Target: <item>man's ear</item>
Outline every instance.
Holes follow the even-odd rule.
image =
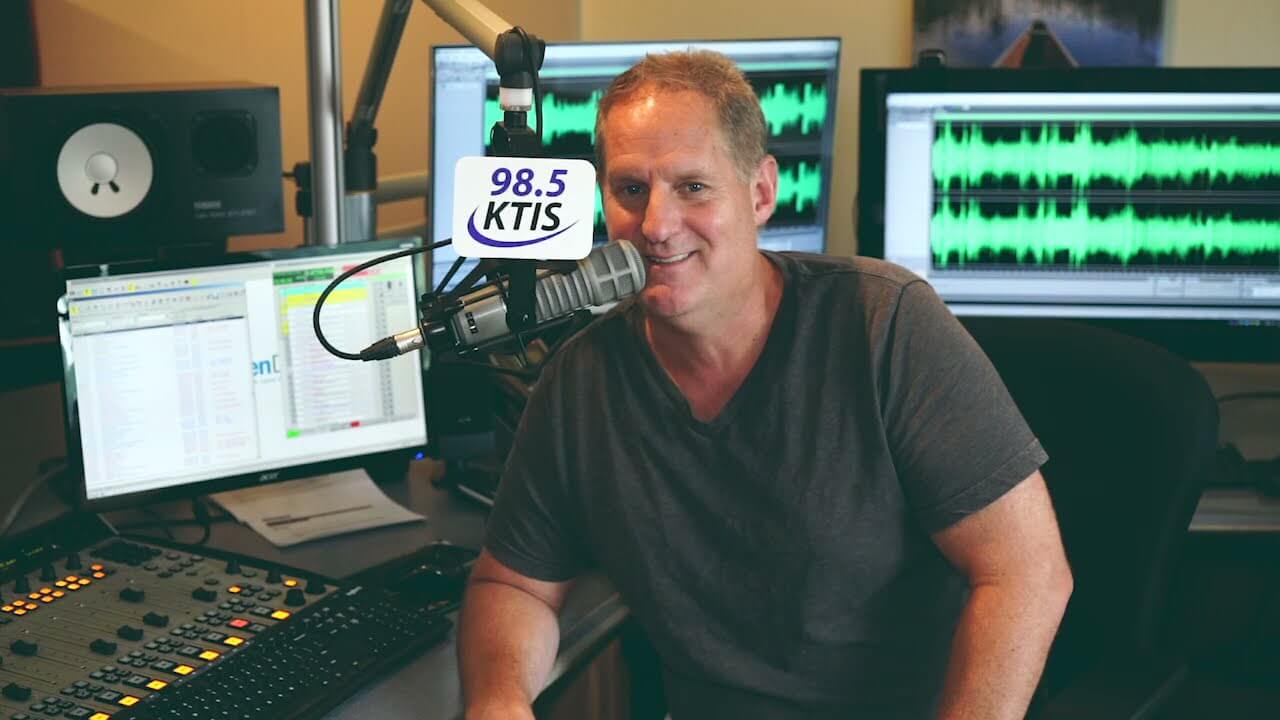
[[[765,225],[772,216],[777,206],[779,180],[778,163],[774,156],[766,154],[757,167],[753,177],[751,189],[754,215],[757,227]]]

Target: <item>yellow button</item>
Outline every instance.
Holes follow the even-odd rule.
[[[71,583],[66,586],[68,590],[75,591],[80,589],[81,585],[76,583]]]
[[[224,644],[235,647],[240,645],[245,642],[244,638],[239,637],[235,636],[229,636],[222,641]]]
[[[234,585],[227,588],[228,592],[237,594],[241,592],[242,588],[238,585]]]
[[[122,697],[116,702],[122,705],[128,707],[133,705],[139,702],[140,698],[130,695],[126,695]]]
[[[70,575],[65,578],[69,583],[73,583],[78,581],[79,580],[79,576],[75,575]]]
[[[41,597],[41,593],[29,593],[28,598],[33,600],[38,599]]]
[[[290,611],[279,610],[275,610],[271,615],[272,618],[276,620],[283,620],[288,619],[291,615]]]
[[[183,676],[188,675],[194,672],[194,668],[190,666],[186,665],[177,665],[173,670],[174,674],[183,675]]]
[[[41,597],[41,602],[45,603],[49,603],[53,601],[54,600],[53,596],[49,595],[48,595]]]
[[[63,580],[59,580],[54,584],[58,587],[65,587],[68,585],[67,581]]]
[[[90,565],[90,569],[94,571],[102,571],[105,567],[101,564],[95,564]]]
[[[199,654],[199,658],[206,661],[211,661],[215,660],[220,657],[220,653],[211,650],[207,650]]]
[[[45,587],[41,588],[38,592],[43,595],[47,595],[51,593],[53,588]]]
[[[88,578],[81,578],[78,583],[82,586],[86,586],[90,585],[92,581]]]
[[[97,579],[102,579],[106,577],[106,574],[102,572],[94,572],[93,577]]]
[[[284,585],[291,588],[296,587],[299,583],[299,581],[295,579],[288,579],[284,581]]]
[[[15,615],[20,616],[27,614],[28,611],[24,609],[18,609],[13,611],[14,616]]]
[[[2,611],[6,613],[13,612],[15,608],[11,605],[5,605],[2,607],[0,607],[0,611]]]
[[[89,720],[110,720],[110,715],[103,713],[99,712],[94,714],[90,716]]]
[[[52,593],[53,597],[57,598],[61,598],[65,596],[66,593],[60,590],[57,590]]]
[[[156,679],[148,683],[146,687],[154,691],[158,691],[163,689],[167,687],[168,683],[162,680]]]

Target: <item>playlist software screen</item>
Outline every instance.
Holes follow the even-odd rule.
[[[73,382],[88,497],[93,499],[426,444],[425,418],[419,357],[415,353],[380,362],[345,361],[327,353],[316,340],[311,319],[315,301],[327,283],[347,268],[381,254],[367,252],[69,281],[63,343],[70,356],[69,382]],[[407,257],[374,267],[348,280],[325,301],[321,323],[326,338],[339,349],[356,352],[377,339],[415,325],[415,285],[411,261]]]

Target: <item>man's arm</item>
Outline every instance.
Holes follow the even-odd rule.
[[[1042,475],[1037,471],[984,509],[933,535],[933,540],[948,559],[968,577],[972,592],[954,637],[939,714],[945,720],[980,718],[987,720],[1024,718],[1073,587],[1054,512]]]
[[[533,720],[532,703],[544,685],[557,654],[559,635],[557,616],[570,582],[547,582],[531,579],[512,570],[484,550],[472,569],[462,609],[458,635],[459,668],[467,720]]]

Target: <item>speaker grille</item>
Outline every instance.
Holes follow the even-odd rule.
[[[256,130],[252,114],[239,111],[216,111],[199,113],[192,120],[191,147],[195,168],[198,172],[215,176],[242,176],[252,174],[258,164]]]

